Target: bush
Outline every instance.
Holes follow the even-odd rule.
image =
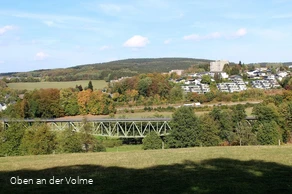
[[[97,140],[96,139],[93,145],[92,151],[95,152],[105,152],[106,150],[105,146],[99,141]]]
[[[20,155],[21,153],[20,149],[21,141],[21,140],[23,137],[25,130],[22,123],[18,123],[14,122],[16,123],[11,123],[9,127],[5,131],[1,126],[0,133],[0,155],[5,156],[11,156]]]
[[[92,134],[93,129],[91,124],[89,123],[88,123],[86,119],[83,119],[83,126],[80,132],[80,137],[82,148],[83,151],[86,152],[93,151],[91,152],[105,151],[105,147],[102,145],[100,141],[95,138]]]
[[[281,135],[279,132],[279,127],[275,121],[270,121],[268,122],[263,122],[259,129],[257,136],[257,138],[260,144],[263,145],[276,145],[278,144],[278,140],[281,140]]]
[[[20,148],[23,154],[32,155],[51,154],[55,150],[56,146],[56,137],[55,133],[52,132],[46,124],[42,124],[38,125],[36,124],[31,127],[25,131],[24,135],[21,142]]]
[[[162,141],[160,137],[156,132],[152,131],[150,133],[146,135],[146,137],[142,140],[143,144],[142,148],[145,150],[154,149],[161,149],[162,145]]]
[[[107,148],[111,148],[121,146],[123,144],[122,140],[115,138],[107,138],[102,140],[102,144]]]
[[[75,153],[82,152],[82,148],[81,143],[80,134],[76,133],[78,132],[73,131],[68,128],[61,132],[59,137],[58,140],[58,150],[63,153]]]

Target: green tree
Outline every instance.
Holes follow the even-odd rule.
[[[257,139],[256,135],[253,131],[253,129],[251,125],[248,122],[244,121],[240,121],[242,122],[238,122],[236,127],[235,132],[236,137],[235,137],[238,143],[236,144],[243,145],[257,145]]]
[[[93,92],[93,85],[91,79],[88,84],[88,89],[91,89]]]
[[[236,123],[243,121],[246,117],[247,116],[246,113],[244,105],[240,104],[238,104],[233,107],[232,108],[232,112],[233,112],[232,114],[233,122]]]
[[[152,79],[150,77],[146,77],[144,78],[140,80],[139,79],[138,85],[138,89],[139,95],[146,96],[147,96],[147,93],[148,89],[152,82]]]
[[[219,132],[219,125],[213,118],[208,115],[203,115],[203,116],[198,119],[200,119],[200,123],[201,129],[199,133],[198,139],[199,139],[201,145],[204,146],[216,146],[218,145],[220,141]]]
[[[263,122],[262,125],[260,125],[258,130],[257,137],[258,140],[261,145],[277,145],[279,140],[281,140],[281,135],[279,132],[279,127],[275,121],[266,121],[268,122]]]
[[[143,144],[142,148],[145,150],[154,149],[161,149],[162,145],[162,141],[160,137],[155,131],[151,131],[151,132],[147,134],[145,138],[142,140]]]
[[[25,132],[25,128],[23,127],[23,123],[20,123],[14,122],[10,124],[8,128],[4,130],[2,127],[0,130],[1,130],[0,135],[0,155],[4,155],[11,156],[20,155],[21,153],[20,149],[21,141],[23,137]]]
[[[26,130],[22,139],[20,147],[22,154],[27,155],[37,155],[48,154],[52,154],[56,147],[57,142],[56,141],[56,134],[50,130],[50,128],[45,124],[36,124]]]
[[[276,107],[274,105],[270,104],[266,105],[262,104],[257,104],[253,109],[253,114],[256,115],[257,119],[261,122],[265,122],[276,121],[274,122],[279,123],[279,114]]]
[[[228,142],[228,144],[233,144],[231,143],[235,140],[235,136],[234,131],[236,123],[234,123],[234,121],[232,117],[233,111],[229,109],[225,110],[221,110],[220,108],[216,107],[208,114],[219,124],[219,131],[220,129],[219,135],[222,141]]]
[[[187,147],[198,146],[201,144],[198,140],[198,136],[200,131],[200,127],[198,119],[194,113],[193,108],[191,107],[179,107],[174,113],[172,119],[170,123],[172,130],[165,140],[170,148],[182,148]]]
[[[58,141],[58,150],[63,153],[76,153],[84,151],[82,149],[80,134],[79,133],[68,128],[67,128],[59,134]]]
[[[203,75],[202,78],[201,83],[206,84],[210,84],[211,82],[211,76],[209,75]]]
[[[175,102],[179,101],[183,99],[183,92],[182,88],[178,85],[174,86],[170,91],[169,97],[169,101],[173,103],[174,102]]]
[[[74,116],[79,114],[79,109],[77,95],[77,91],[76,93],[73,89],[67,88],[69,89],[64,89],[60,90],[60,104],[62,108],[63,112],[64,110],[64,115],[69,116]]]
[[[80,131],[80,138],[82,146],[83,151],[86,152],[93,151],[91,152],[96,152],[105,151],[105,147],[92,135],[93,131],[93,129],[92,125],[88,122],[86,118],[84,118],[82,122],[83,122],[83,125]]]

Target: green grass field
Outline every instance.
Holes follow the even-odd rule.
[[[106,152],[122,152],[137,151],[142,150],[142,145],[124,145],[120,146],[111,148],[106,148]]]
[[[218,147],[179,149],[172,149],[164,150],[98,153],[52,155],[36,156],[8,157],[0,158],[0,193],[96,193],[100,194],[109,193],[127,194],[132,193],[146,194],[197,193],[292,193],[292,146],[256,146],[252,147]],[[76,180],[78,176],[82,179],[92,179],[93,185],[75,184],[67,184],[66,179],[72,178]],[[11,184],[10,180],[14,181],[17,176],[22,180],[26,178],[32,180],[30,185],[18,184]],[[62,184],[50,184],[49,180],[53,178],[55,179],[63,179]],[[37,179],[44,179],[43,184],[36,184]]]
[[[68,88],[73,87],[74,89],[76,85],[82,85],[83,88],[87,86],[88,86],[88,84],[89,80],[81,80],[79,81],[58,82],[43,82],[27,83],[23,82],[19,83],[11,83],[7,84],[9,88],[22,90],[25,89],[30,90],[39,89],[44,88],[42,89],[49,88],[56,88],[60,89],[64,88]],[[107,83],[103,80],[92,80],[92,83],[94,87],[94,89],[102,89],[107,86]]]

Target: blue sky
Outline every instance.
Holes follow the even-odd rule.
[[[255,62],[279,62],[292,61],[292,0],[171,0],[61,0],[40,1],[36,0],[23,1],[19,0],[0,0],[0,72],[26,71],[39,69],[71,67],[76,65],[130,58],[184,57],[212,59],[225,59],[236,62],[240,60],[246,63]]]

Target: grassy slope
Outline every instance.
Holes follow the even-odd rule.
[[[18,192],[29,193],[33,192],[44,193],[60,193],[64,192],[95,193],[292,193],[292,157],[291,146],[271,147],[256,147],[219,147],[148,151],[141,151],[110,153],[99,153],[77,154],[36,156],[13,157],[0,158],[0,193],[14,193]],[[11,185],[8,180],[13,176],[18,176],[22,178],[30,178],[34,179],[39,178],[49,179],[53,176],[60,178],[70,177],[92,178],[95,184],[91,185]]]
[[[81,81],[77,81],[59,82],[44,82],[26,83],[21,82],[19,83],[11,83],[7,84],[9,88],[16,89],[25,89],[30,90],[39,89],[44,88],[42,89],[49,88],[59,88],[57,89],[73,87],[74,89],[76,85],[82,85],[82,87],[86,87],[88,84],[89,80],[83,80]],[[105,81],[101,80],[92,80],[92,82],[95,90],[96,89],[102,89],[107,86],[107,83]]]

